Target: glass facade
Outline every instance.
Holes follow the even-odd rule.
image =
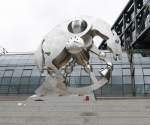
[[[45,74],[41,74],[37,67],[34,63],[33,59],[33,54],[31,53],[24,53],[20,54],[16,53],[12,54],[8,53],[9,54],[1,55],[0,58],[0,95],[22,95],[33,94],[36,89],[42,82],[45,76]]]
[[[114,60],[112,54],[106,51],[106,58],[112,62],[114,66],[112,73],[111,82],[111,84],[107,84],[102,87],[94,92],[96,97],[121,97],[142,96],[149,96],[150,94],[150,57],[145,55],[143,50],[143,56],[139,53],[135,53],[134,56],[134,75],[131,75],[130,69],[130,65],[129,63],[127,54],[124,52],[122,56],[122,59],[117,61]],[[33,58],[33,54],[31,53],[7,53],[9,54],[1,55],[0,58],[0,95],[29,95],[34,94],[34,92],[39,86],[42,82],[47,74],[46,71],[42,74],[40,72],[37,67],[34,63]],[[72,72],[68,78],[69,82],[69,85],[73,87],[80,87],[89,85],[91,82],[89,75],[85,72],[82,66],[78,65],[74,67],[74,71]],[[93,70],[99,80],[101,77],[99,71],[100,68],[104,68],[106,65],[98,59],[96,55],[91,54],[90,63],[91,65],[92,63]]]
[[[124,52],[122,55],[122,59],[117,61],[114,60],[112,54],[106,51],[106,58],[112,62],[114,67],[112,72],[111,83],[112,84],[107,84],[102,87],[94,92],[96,97],[123,97],[142,96],[149,96],[150,94],[150,57],[148,56],[141,55],[140,53],[135,53],[133,57],[134,67],[134,73],[135,74],[131,75],[130,66],[130,64],[128,60],[128,55]],[[80,66],[76,66],[74,71],[73,72],[70,76],[70,82],[71,86],[75,87],[87,85],[91,83],[91,81],[88,74],[86,72],[85,74],[84,68]],[[101,77],[98,71],[99,71],[100,68],[104,68],[106,65],[98,59],[96,55],[92,55],[91,53],[91,58],[90,62],[92,65],[94,72],[99,80]],[[143,50],[143,55],[145,51]]]

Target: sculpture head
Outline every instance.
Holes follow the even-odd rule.
[[[71,25],[73,33],[80,33],[82,31],[81,27],[82,27],[81,23],[82,25],[82,21],[80,20],[75,20],[74,22],[73,20]]]
[[[72,33],[78,34],[79,33],[83,32],[87,27],[87,22],[81,19],[81,21],[79,18],[78,20],[74,20],[70,22],[68,26],[68,30]]]

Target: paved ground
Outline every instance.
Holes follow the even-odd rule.
[[[77,97],[73,96],[71,97],[50,97],[45,99],[47,100],[43,101],[35,101],[31,100],[23,101],[0,101],[0,125],[150,125],[150,99],[120,100],[105,100],[91,101],[87,102],[83,101],[83,97]]]

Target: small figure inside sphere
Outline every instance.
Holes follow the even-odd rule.
[[[75,20],[71,22],[71,28],[73,33],[80,33],[84,31],[87,27],[87,23],[83,20]]]

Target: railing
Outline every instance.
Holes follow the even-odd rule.
[[[4,54],[8,53],[5,48],[0,47],[0,56]]]
[[[145,39],[148,37],[150,37],[149,33],[150,29],[150,0],[130,0],[129,2],[116,21],[112,27],[112,30],[115,30],[119,36],[121,40],[123,49],[127,50],[131,47],[130,46],[134,48],[150,48],[150,42],[146,45],[144,46],[142,45],[143,43],[149,41]]]

